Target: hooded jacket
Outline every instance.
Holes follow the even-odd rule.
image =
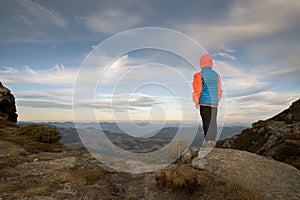
[[[193,87],[194,90],[193,95],[193,100],[195,104],[199,104],[203,106],[217,107],[220,100],[222,96],[222,91],[221,84],[220,75],[215,72],[212,68],[213,64],[211,55],[205,55],[200,58],[200,64],[201,72],[194,74]]]

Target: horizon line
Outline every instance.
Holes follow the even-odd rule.
[[[202,122],[188,121],[154,121],[150,122],[146,121],[139,121],[135,122],[129,121],[117,121],[119,122],[107,120],[105,121],[95,121],[82,120],[77,122],[78,123],[117,123],[130,123],[134,124],[141,123],[158,123],[156,124],[163,123],[176,123],[191,124],[195,124],[197,123],[202,124]],[[16,123],[31,123],[29,122],[36,123],[75,123],[74,121],[70,120],[65,120],[67,121],[61,120],[47,120],[49,121],[41,120],[21,120]],[[224,123],[224,126],[229,125],[245,125],[249,126],[254,122],[227,122],[229,123]]]

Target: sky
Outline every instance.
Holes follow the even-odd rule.
[[[176,54],[158,49],[144,49],[134,50],[116,58],[109,55],[94,58],[90,52],[96,52],[100,43],[119,33],[135,28],[158,27],[174,30],[186,35],[194,40],[213,56],[214,68],[221,76],[224,93],[220,108],[220,114],[224,123],[250,123],[268,118],[282,111],[300,97],[300,62],[299,58],[300,46],[300,0],[285,0],[243,1],[233,0],[219,1],[215,0],[209,1],[196,0],[192,1],[168,0],[164,1],[128,0],[119,1],[113,0],[97,0],[80,1],[72,0],[50,1],[28,0],[0,0],[0,81],[11,90],[16,99],[19,121],[74,121],[74,109],[73,95],[80,71],[85,63],[98,63],[95,69],[84,75],[86,83],[91,81],[89,75],[98,75],[98,84],[89,90],[93,91],[94,101],[82,98],[76,105],[81,108],[78,120],[90,120],[89,114],[84,110],[93,107],[97,121],[112,121],[116,120],[127,121],[196,121],[201,119],[191,99],[193,74],[200,70],[197,64],[191,64]],[[99,65],[99,60],[113,60],[108,68]],[[175,40],[173,44],[187,52],[188,46]],[[105,73],[99,73],[98,69],[108,69]],[[129,41],[123,41],[127,45]],[[151,39],[152,35],[146,36]]]

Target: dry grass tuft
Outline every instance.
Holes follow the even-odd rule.
[[[193,168],[188,164],[184,164],[176,167],[166,168],[168,169],[162,169],[155,172],[155,175],[157,183],[161,186],[168,185],[175,188],[189,188],[197,186],[201,186],[216,180],[214,176],[210,173],[206,171],[199,171]]]
[[[160,188],[168,187],[174,190],[186,191],[189,195],[197,197],[201,196],[204,199],[211,199],[234,200],[266,200],[262,195],[258,194],[251,190],[242,187],[236,184],[230,183],[224,179],[211,173],[207,171],[200,171],[193,168],[187,164],[180,165],[159,170],[155,172],[155,176],[157,184]]]

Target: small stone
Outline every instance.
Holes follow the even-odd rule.
[[[40,159],[36,158],[32,161],[35,162],[36,162]]]
[[[207,159],[205,158],[196,158],[192,160],[191,165],[195,168],[201,170],[202,170],[206,169]]]
[[[188,164],[191,163],[192,159],[196,157],[198,154],[199,148],[193,147],[189,148],[187,148],[183,153],[180,158],[181,162],[184,163]]]

